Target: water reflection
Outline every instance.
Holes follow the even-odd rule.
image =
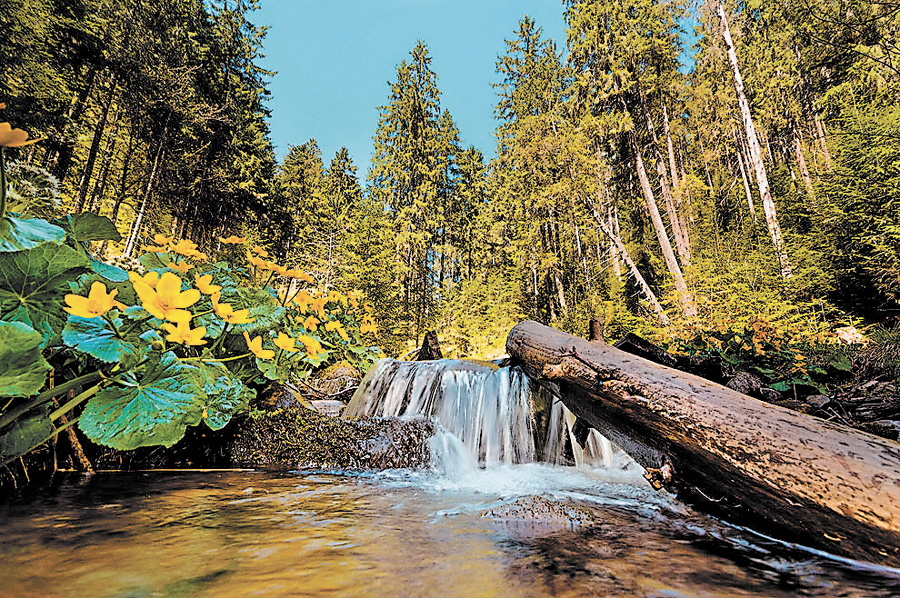
[[[431,474],[399,471],[365,475],[321,472],[280,475],[248,472],[101,474],[87,480],[71,479],[36,500],[3,506],[4,533],[0,538],[0,596],[180,597],[309,596],[757,596],[894,596],[900,591],[900,581],[886,572],[862,571],[756,538],[699,516],[645,488],[629,484],[606,484],[563,469],[551,490],[527,486],[524,481],[541,477],[533,466],[514,466],[453,486]],[[591,525],[571,525],[506,516],[482,517],[485,511],[501,512],[520,497],[537,493],[571,504],[591,515]]]

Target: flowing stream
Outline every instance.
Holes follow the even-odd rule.
[[[699,514],[644,482],[641,468],[595,432],[581,429],[569,412],[534,389],[518,371],[492,365],[445,361],[413,364],[385,360],[369,375],[348,408],[348,413],[434,417],[442,429],[430,442],[434,466],[428,471],[388,470],[379,472],[301,471],[280,474],[246,471],[100,473],[89,478],[62,476],[52,487],[0,507],[4,528],[0,540],[0,597],[59,597],[432,596],[645,596],[654,598],[732,596],[900,596],[900,571],[838,559],[800,547],[779,543]]]

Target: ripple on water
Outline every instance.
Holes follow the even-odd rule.
[[[193,474],[100,474],[85,483],[64,483],[49,497],[2,507],[6,526],[0,540],[0,596],[95,596],[181,596],[225,598],[252,596],[599,596],[893,596],[900,590],[900,578],[889,571],[863,569],[720,524],[643,485],[595,479],[570,469],[531,464],[474,472],[451,481],[434,472],[391,471],[370,473],[316,471],[280,475],[244,472]],[[529,508],[538,516],[532,521],[522,509]]]

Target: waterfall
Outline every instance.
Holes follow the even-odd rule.
[[[574,463],[579,469],[613,466],[615,450],[608,440],[592,429],[582,431],[583,437],[579,443],[575,417],[560,401],[552,401],[548,394],[516,367],[501,367],[493,363],[445,359],[432,361],[412,362],[385,359],[378,362],[368,373],[345,410],[344,417],[364,416],[425,417],[434,418],[444,433],[431,441],[432,457],[441,464],[466,462],[475,466],[490,467],[495,465],[544,461],[556,464]]]

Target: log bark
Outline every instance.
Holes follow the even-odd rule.
[[[566,407],[600,431],[613,430],[619,437],[612,438],[647,469],[650,481],[678,492],[680,497],[706,511],[786,541],[797,542],[849,558],[866,560],[894,567],[900,567],[900,444],[763,402],[704,379],[651,362],[600,343],[587,341],[527,320],[512,328],[507,341],[507,351],[534,377],[556,390]]]

